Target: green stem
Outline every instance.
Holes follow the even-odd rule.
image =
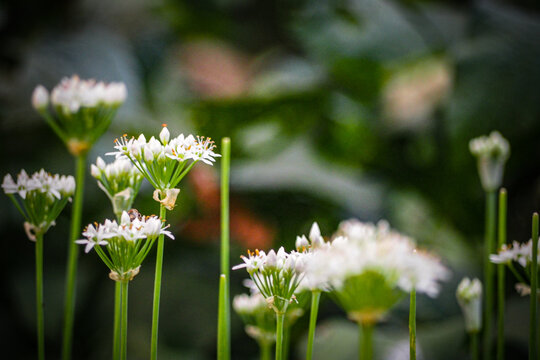
[[[537,345],[536,341],[537,325],[537,307],[538,269],[538,249],[539,227],[539,215],[535,212],[532,219],[532,250],[531,273],[531,285],[530,308],[530,327],[529,350],[529,360],[537,360]]]
[[[478,339],[479,335],[476,331],[470,333],[470,344],[471,360],[478,360],[479,358]]]
[[[504,360],[504,322],[505,300],[505,265],[500,263],[497,267],[497,301],[498,311],[497,330],[498,328],[497,337],[497,360]],[[498,250],[506,243],[506,229],[507,207],[507,194],[506,189],[502,188],[499,193],[498,225]]]
[[[372,360],[373,356],[373,324],[365,323],[367,324],[359,324],[359,328],[361,337],[359,355],[359,360]]]
[[[228,312],[225,308],[229,305],[228,298],[228,280],[224,274],[221,274],[220,279],[218,306],[218,333],[217,360],[226,360],[230,359],[230,348],[228,344],[229,339],[227,326],[228,324],[226,316],[227,316]]]
[[[313,355],[313,346],[314,342],[316,325],[318,313],[319,304],[321,292],[318,290],[314,290],[316,291],[312,291],[311,308],[310,313],[310,317],[308,337],[308,342],[306,356],[306,360],[311,360]]]
[[[163,262],[164,244],[164,234],[159,234],[156,258],[155,278],[154,285],[153,308],[152,324],[151,345],[151,360],[157,360],[158,340],[159,312],[162,271]],[[160,203],[160,218],[164,221],[166,218],[166,209],[164,205]]]
[[[293,325],[286,323],[289,321],[285,320],[284,328],[283,332],[282,351],[283,352],[282,356],[282,360],[288,360],[289,356],[290,344],[290,336],[291,326]]]
[[[277,320],[276,327],[276,338],[275,359],[278,360],[282,360],[283,352],[283,340],[284,320],[284,316],[285,316],[284,312],[282,313],[277,313],[276,316]]]
[[[410,301],[409,324],[410,346],[410,360],[416,360],[416,291],[413,287],[410,294]]]
[[[44,313],[43,308],[44,304],[43,297],[43,234],[37,234],[36,237],[35,251],[36,273],[36,304],[37,326],[38,355],[38,360],[44,360],[45,358],[44,327]]]
[[[68,258],[66,276],[66,286],[64,310],[63,340],[62,355],[63,360],[71,359],[74,317],[75,309],[76,281],[78,250],[78,246],[75,242],[78,238],[81,231],[81,222],[86,164],[86,155],[80,155],[76,157],[76,188],[73,203],[70,234],[68,249]]]
[[[485,309],[483,343],[483,355],[485,360],[492,360],[493,358],[491,354],[492,350],[492,324],[494,305],[494,264],[490,262],[489,255],[495,252],[496,208],[496,191],[490,191],[486,193],[486,208],[485,231],[485,240],[484,249],[485,253],[484,262],[485,301]]]
[[[119,358],[120,332],[121,321],[122,299],[122,286],[119,281],[115,281],[115,294],[114,317],[114,324],[113,347],[113,359],[118,360]]]
[[[231,356],[230,351],[230,300],[229,295],[230,291],[229,286],[229,190],[230,168],[230,138],[222,138],[222,145],[221,180],[221,273],[219,293],[218,326],[218,360],[229,360]]]
[[[120,360],[127,360],[127,339],[128,317],[128,292],[129,280],[122,280],[121,283],[121,290],[122,294],[121,309],[122,307],[121,316],[121,327]]]
[[[260,360],[271,360],[271,343],[269,342],[261,342],[259,343],[260,351]]]

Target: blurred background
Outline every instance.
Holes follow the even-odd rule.
[[[418,348],[424,359],[466,359],[467,343],[461,314],[455,299],[455,288],[461,277],[480,275],[484,198],[468,143],[471,138],[498,129],[512,144],[504,182],[509,192],[509,240],[528,240],[531,212],[540,208],[540,90],[540,5],[532,0],[497,1],[283,0],[146,0],[26,1],[8,0],[0,3],[0,175],[17,173],[21,168],[73,174],[74,164],[61,143],[30,106],[31,91],[39,83],[50,89],[63,77],[74,74],[109,81],[124,81],[129,96],[110,128],[89,155],[90,161],[112,149],[113,139],[124,133],[157,135],[165,122],[173,134],[183,132],[212,136],[219,144],[222,136],[232,137],[231,264],[236,264],[247,248],[293,247],[296,234],[306,233],[315,219],[324,235],[331,236],[340,221],[354,216],[368,222],[387,218],[393,227],[416,238],[420,244],[438,253],[454,274],[436,300],[421,296],[418,301]],[[183,182],[178,206],[169,216],[177,240],[166,242],[160,324],[160,359],[215,359],[219,252],[219,159],[215,167],[197,166]],[[10,360],[35,358],[34,273],[33,244],[25,238],[21,217],[6,196],[0,196],[0,347]],[[74,359],[110,359],[114,286],[104,266],[93,253],[80,255]],[[46,348],[49,359],[59,359],[65,268],[70,209],[69,205],[45,239]],[[149,358],[154,256],[150,255],[130,288],[128,358]],[[357,329],[328,298],[322,298],[315,359],[354,359],[357,351]],[[407,301],[402,302],[375,331],[378,359],[408,359]],[[506,333],[507,359],[526,359],[529,299],[517,296],[509,273]],[[87,178],[83,224],[114,217],[108,201],[91,177]],[[232,314],[232,359],[257,359],[257,344],[244,333],[240,318]],[[306,315],[293,326],[290,359],[303,359],[307,326]],[[147,182],[134,205],[145,214],[159,211]],[[232,272],[232,296],[247,291],[242,285],[245,271]]]

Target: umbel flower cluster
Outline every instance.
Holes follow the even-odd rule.
[[[154,194],[154,199],[162,203],[169,210],[173,209],[179,190],[175,188],[181,180],[199,160],[211,166],[216,158],[221,156],[213,151],[215,147],[214,142],[209,138],[190,135],[186,136],[182,134],[170,140],[170,133],[165,124],[157,139],[153,136],[147,141],[144,134],[128,139],[126,135],[119,139],[115,140],[115,152],[111,152],[106,155],[115,155],[117,159],[129,159],[139,171],[143,174],[156,190]]]
[[[245,330],[247,334],[258,342],[262,346],[268,346],[274,343],[276,339],[275,335],[276,329],[276,325],[275,312],[269,307],[265,298],[260,292],[256,291],[249,294],[241,294],[234,297],[232,305],[234,310],[238,313],[246,325]]]
[[[135,210],[131,212],[123,212],[119,222],[107,220],[102,224],[89,224],[83,232],[84,239],[77,240],[76,243],[84,245],[87,253],[94,248],[96,252],[102,260],[109,268],[111,272],[109,276],[112,280],[119,281],[132,280],[134,276],[138,274],[141,263],[146,257],[150,251],[155,240],[161,233],[173,239],[175,238],[163,223],[160,218],[153,216],[145,217],[139,214]],[[108,253],[106,253],[100,246],[104,246]]]
[[[530,295],[531,291],[530,284],[531,286],[532,273],[533,245],[532,239],[531,239],[525,243],[521,243],[514,241],[511,245],[503,244],[498,253],[490,255],[490,260],[492,263],[505,265],[509,268],[519,281],[516,285],[516,289],[520,295],[525,296]],[[540,253],[537,257],[537,262],[540,262]],[[514,263],[519,264],[519,267],[515,267]],[[540,251],[540,243],[538,248]]]
[[[112,204],[114,212],[119,219],[123,211],[127,211],[132,208],[133,202],[139,191],[143,178],[144,178],[140,171],[127,159],[123,158],[116,159],[113,163],[107,164],[101,157],[97,157],[96,164],[91,164],[91,174],[97,181],[99,187],[103,190],[110,200]]]
[[[255,252],[248,251],[248,257],[242,256],[244,263],[233,267],[234,270],[245,268],[262,295],[266,298],[269,306],[272,307],[277,314],[284,314],[289,304],[293,301],[295,292],[304,275],[304,268],[303,253],[292,251],[288,254],[282,246],[278,251],[270,250],[267,255],[264,251],[255,250]]]
[[[4,191],[14,203],[25,219],[24,227],[27,235],[31,240],[35,240],[35,236],[39,234],[44,234],[50,227],[54,225],[56,219],[73,194],[75,189],[75,179],[71,176],[66,176],[57,174],[53,175],[43,169],[29,176],[24,169],[17,176],[16,182],[10,174],[5,175],[2,185]]]
[[[45,119],[58,136],[64,141],[72,154],[77,155],[86,153],[94,143],[107,129],[118,108],[126,100],[127,92],[125,84],[114,82],[110,83],[98,82],[94,80],[83,80],[75,75],[69,78],[65,78],[49,93],[46,88],[40,85],[35,88],[32,97],[32,103],[34,107]],[[49,104],[54,110],[55,117],[49,110]]]

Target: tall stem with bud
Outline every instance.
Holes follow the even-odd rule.
[[[158,342],[159,311],[160,302],[161,284],[163,262],[164,244],[164,236],[162,233],[158,239],[155,274],[153,304],[152,326],[151,343],[151,360],[157,360]],[[166,209],[164,204],[160,204],[160,218],[164,221],[166,218]]]
[[[489,259],[490,254],[495,252],[496,213],[496,191],[488,191],[486,194],[486,214],[485,227],[484,272],[485,294],[485,315],[484,322],[483,351],[484,359],[488,360],[492,360],[492,325],[494,305],[494,265]]]
[[[504,360],[504,322],[505,300],[505,265],[500,263],[497,267],[497,303],[498,309],[497,330],[497,360]],[[499,191],[498,229],[498,248],[500,249],[506,242],[507,193],[504,188]]]
[[[36,304],[37,326],[38,355],[39,360],[45,360],[44,326],[43,301],[43,234],[40,233],[36,235],[35,251],[36,273]]]

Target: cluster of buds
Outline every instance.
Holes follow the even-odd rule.
[[[288,306],[295,298],[294,294],[300,283],[304,275],[304,254],[294,251],[287,253],[282,246],[277,252],[270,250],[267,255],[264,251],[257,250],[254,252],[248,251],[248,257],[242,256],[243,263],[232,268],[234,270],[245,268],[258,289],[265,298],[269,306],[278,314],[285,314]]]
[[[124,211],[128,211],[132,206],[134,200],[139,191],[142,181],[144,177],[136,167],[127,159],[117,159],[112,163],[106,164],[101,157],[97,157],[96,164],[91,164],[91,174],[97,181],[98,185],[105,193],[109,198],[112,204],[114,212],[118,219]]]
[[[504,166],[510,154],[510,146],[507,140],[497,131],[493,131],[489,136],[482,136],[471,140],[469,144],[470,151],[478,160],[478,169],[482,185],[486,192],[494,191],[502,185],[504,170]]]
[[[56,219],[75,191],[75,179],[71,176],[66,176],[57,174],[53,175],[42,169],[30,176],[23,169],[17,176],[16,182],[10,174],[5,175],[2,185],[4,191],[14,203],[25,219],[24,227],[29,239],[34,241],[36,235],[45,233],[50,227],[54,225]]]
[[[233,308],[242,319],[245,325],[245,330],[248,335],[262,345],[269,345],[275,342],[276,321],[274,311],[269,307],[267,302],[263,295],[262,295],[257,291],[250,294],[243,294],[235,296],[233,300]]]
[[[408,237],[390,229],[387,223],[382,221],[377,224],[365,223],[353,219],[341,223],[332,242],[318,251],[314,251],[306,260],[306,277],[315,284],[324,284],[336,297],[351,319],[363,323],[373,323],[377,321],[401,299],[404,292],[410,292],[413,288],[418,292],[434,297],[438,294],[440,287],[439,282],[448,278],[449,273],[438,258],[426,252],[417,250],[414,241]]]
[[[85,229],[83,233],[84,239],[76,240],[77,244],[85,245],[85,252],[88,253],[93,247],[98,255],[111,271],[110,278],[116,281],[125,281],[132,280],[134,276],[138,273],[140,266],[150,251],[157,237],[162,234],[174,239],[170,231],[166,230],[169,225],[165,226],[160,218],[155,216],[142,216],[135,210],[130,210],[130,212],[123,212],[118,223],[114,220],[107,220],[102,224],[89,224]],[[104,245],[106,252],[100,247]]]
[[[119,139],[115,140],[115,151],[106,155],[115,155],[117,159],[128,158],[135,166],[155,188],[154,198],[170,210],[174,207],[179,190],[175,188],[181,180],[199,160],[211,166],[217,157],[221,156],[214,152],[215,147],[214,143],[210,138],[198,137],[191,135],[186,136],[182,134],[172,139],[165,124],[157,139],[153,136],[147,141],[144,134],[128,139],[126,135]]]
[[[117,109],[126,100],[127,92],[124,83],[106,83],[93,80],[83,80],[75,75],[70,78],[65,78],[52,90],[50,95],[46,88],[40,85],[35,88],[32,97],[32,103],[34,107],[45,119],[56,133],[66,144],[72,154],[77,155],[86,153],[94,143],[107,129]],[[49,111],[50,104],[53,109],[55,116]]]
[[[533,252],[533,243],[531,238],[527,243],[521,243],[514,241],[512,245],[503,244],[497,254],[490,254],[490,262],[497,264],[502,264],[507,265],[520,282],[516,284],[516,289],[519,294],[523,296],[530,295],[531,291],[530,286],[530,275]],[[512,266],[514,262],[518,263],[521,267],[521,271],[525,276],[520,275],[520,271],[516,267]],[[539,253],[537,261],[540,262],[540,255]],[[540,251],[540,242],[538,248]]]
[[[466,328],[469,333],[475,333],[481,331],[482,321],[482,283],[476,278],[472,280],[466,277],[460,283],[457,288],[456,295],[459,304],[463,312]]]

